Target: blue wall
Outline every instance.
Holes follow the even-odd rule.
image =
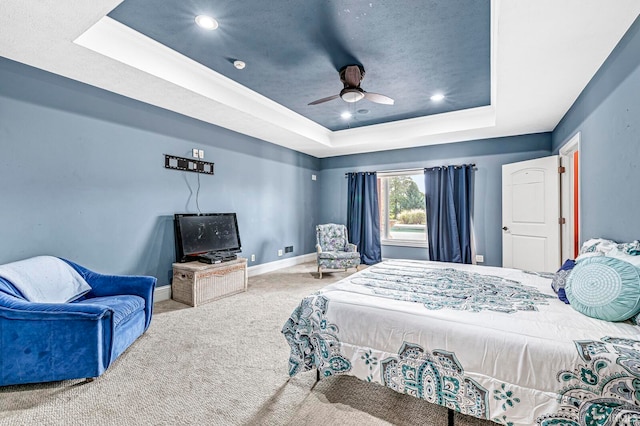
[[[474,213],[478,254],[484,254],[486,265],[501,265],[501,165],[553,154],[576,132],[581,132],[582,239],[598,236],[627,241],[640,238],[640,194],[635,187],[640,161],[640,35],[640,18],[636,21],[552,134],[536,134],[330,158],[321,160],[1,58],[0,63],[0,232],[0,264],[40,254],[51,254],[67,257],[101,272],[147,274],[159,277],[159,285],[168,285],[173,253],[172,213],[196,211],[197,175],[163,169],[163,153],[187,156],[193,147],[206,150],[206,160],[216,162],[216,176],[201,176],[201,211],[237,211],[245,255],[257,254],[257,264],[277,260],[277,250],[287,245],[295,246],[294,256],[315,251],[314,224],[324,222],[344,223],[346,216],[346,171],[419,168],[445,164],[476,163]],[[387,246],[382,250],[385,257],[426,258],[426,250]],[[318,174],[318,181],[312,181],[310,174]]]
[[[164,153],[188,157],[192,148],[204,149],[205,160],[215,162],[215,176],[201,175],[199,202],[201,212],[237,212],[244,256],[257,255],[255,264],[278,260],[277,249],[293,244],[294,250],[288,257],[314,252],[315,240],[314,226],[318,221],[318,182],[311,179],[311,174],[319,174],[320,160],[280,147],[14,62],[0,58],[0,229],[0,264],[40,254],[49,254],[68,258],[99,272],[122,274],[146,274],[158,277],[160,286],[168,284],[174,256],[172,214],[179,212],[196,212],[197,174],[164,169]]]
[[[322,160],[320,178],[321,222],[346,223],[347,189],[344,173],[354,171],[379,171],[429,167],[452,164],[475,163],[477,168],[474,174],[475,191],[474,219],[477,253],[485,255],[485,265],[502,266],[501,197],[501,165],[551,155],[551,133],[535,134],[430,146],[327,158]],[[402,258],[427,259],[428,253],[427,248],[414,248],[390,246],[383,246],[382,255],[389,258]]]
[[[640,179],[640,18],[638,18],[552,133],[552,145],[555,152],[575,134],[580,131],[581,144],[580,151],[581,233],[582,241],[594,237],[604,237],[619,241],[629,241],[640,239],[640,191],[637,184]]]

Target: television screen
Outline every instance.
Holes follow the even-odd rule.
[[[176,248],[176,256],[179,261],[185,261],[185,258],[192,257],[207,253],[225,252],[236,253],[241,251],[241,245],[237,222],[236,213],[208,213],[206,214],[175,214]]]

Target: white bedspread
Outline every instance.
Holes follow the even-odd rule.
[[[471,415],[507,425],[581,425],[586,424],[615,425],[640,421],[640,328],[630,323],[613,323],[586,317],[559,300],[550,288],[550,277],[511,269],[419,261],[391,260],[369,267],[304,299],[282,329],[291,347],[290,375],[317,367],[323,376],[349,374]]]

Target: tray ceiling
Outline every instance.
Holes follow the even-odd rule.
[[[249,1],[227,2],[194,0],[161,7],[141,0],[71,0],[63,2],[31,2],[4,0],[0,17],[0,55],[44,70],[259,139],[318,157],[323,157],[552,131],[640,13],[638,0],[522,0],[461,1],[433,0],[426,2]],[[341,87],[336,69],[353,60],[366,68],[362,89],[394,97],[396,106],[377,105],[365,100],[349,105],[338,99],[311,108],[307,103],[338,92]],[[219,28],[205,36],[192,22],[196,13],[212,13],[219,21]],[[350,122],[335,117],[345,105],[356,110]],[[446,97],[438,107],[426,98],[439,89]],[[235,58],[247,62],[243,71],[231,67]],[[141,26],[160,22],[158,35]],[[127,8],[136,6],[146,10],[144,19],[134,16],[142,11]]]

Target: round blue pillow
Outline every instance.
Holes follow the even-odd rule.
[[[625,261],[616,258],[600,256],[586,258],[578,262],[568,278],[565,290],[568,299],[572,308],[590,317],[611,321],[622,321],[640,313],[640,274],[635,266]]]

